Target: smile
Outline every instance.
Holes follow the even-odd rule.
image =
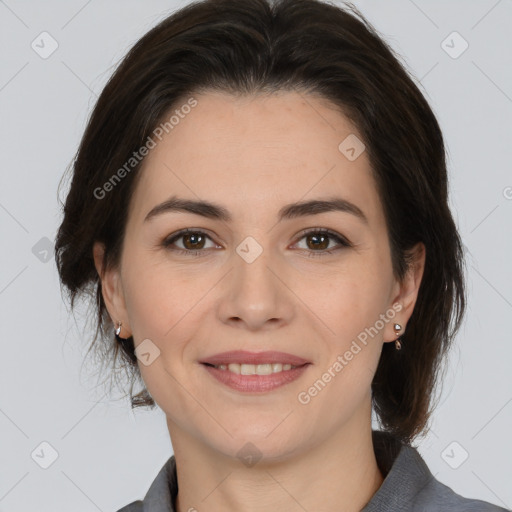
[[[272,363],[260,364],[256,365],[252,364],[245,364],[231,363],[228,365],[223,364],[217,365],[211,365],[218,369],[232,372],[239,375],[268,375],[297,368],[298,367],[290,364]]]

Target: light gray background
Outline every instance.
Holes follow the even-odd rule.
[[[45,263],[45,237],[52,241],[61,218],[56,193],[59,180],[74,155],[91,108],[118,61],[138,39],[168,13],[189,2],[155,0],[147,1],[52,0],[44,2],[0,1],[0,51],[3,59],[0,74],[1,163],[0,212],[1,242],[0,291],[1,364],[0,377],[0,511],[113,511],[144,495],[156,474],[172,452],[162,410],[131,412],[128,401],[106,396],[90,369],[81,368],[90,339],[82,337],[83,319],[73,319],[61,297],[54,259]],[[443,391],[430,434],[419,442],[419,449],[436,477],[464,496],[483,499],[508,508],[512,507],[512,448],[509,439],[512,421],[511,355],[512,261],[511,221],[512,217],[511,129],[512,119],[512,2],[508,0],[443,1],[395,0],[383,2],[358,0],[354,2],[399,53],[417,78],[440,121],[448,145],[452,207],[468,252],[469,309],[450,359]],[[49,469],[42,469],[30,455],[46,440],[59,454]],[[58,42],[58,49],[45,60],[30,45],[45,30]],[[447,54],[441,43],[456,30],[470,45],[457,59]],[[452,54],[461,48],[462,40],[448,39]],[[469,458],[455,470],[463,455],[467,450]]]

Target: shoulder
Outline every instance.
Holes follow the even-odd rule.
[[[444,510],[452,512],[508,512],[507,509],[498,506],[481,500],[466,498],[458,494],[449,487],[432,477],[427,485],[416,495],[414,512],[437,512],[440,510]]]
[[[143,502],[139,500],[137,500],[123,507],[116,512],[143,512]]]
[[[512,512],[504,508],[479,500],[463,497],[441,482],[434,477],[417,449],[410,445],[402,443],[391,435],[383,432],[374,431],[373,436],[376,458],[382,473],[385,477],[381,486],[362,512],[381,512],[385,511],[404,512]]]
[[[118,510],[117,512],[142,512],[145,510],[155,510],[169,512],[175,512],[174,505],[178,490],[175,458],[173,454],[161,468],[152,482],[143,500],[138,500],[131,503]]]

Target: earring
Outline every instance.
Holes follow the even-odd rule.
[[[135,350],[132,337],[130,336],[127,338],[122,338],[118,335],[122,332],[121,331],[122,322],[118,321],[115,330],[115,337],[117,342],[122,346],[124,350],[128,355],[133,364],[137,362],[137,357],[135,353]]]
[[[395,323],[394,326],[395,334],[397,335],[397,339],[395,341],[395,346],[396,350],[400,350],[401,348],[401,343],[399,339],[402,336],[398,337],[399,333],[402,329],[402,326],[399,324]]]

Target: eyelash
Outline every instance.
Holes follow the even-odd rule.
[[[345,247],[353,247],[348,240],[332,230],[321,228],[313,228],[300,233],[297,242],[298,242],[308,235],[313,234],[328,235],[342,246],[331,249],[318,251],[308,251],[307,256],[314,258],[329,255]],[[167,249],[183,254],[195,256],[203,256],[205,251],[206,250],[188,250],[177,248],[169,248],[173,243],[184,235],[188,233],[204,235],[211,240],[208,234],[201,230],[188,229],[184,229],[167,238],[162,242],[162,246]]]

